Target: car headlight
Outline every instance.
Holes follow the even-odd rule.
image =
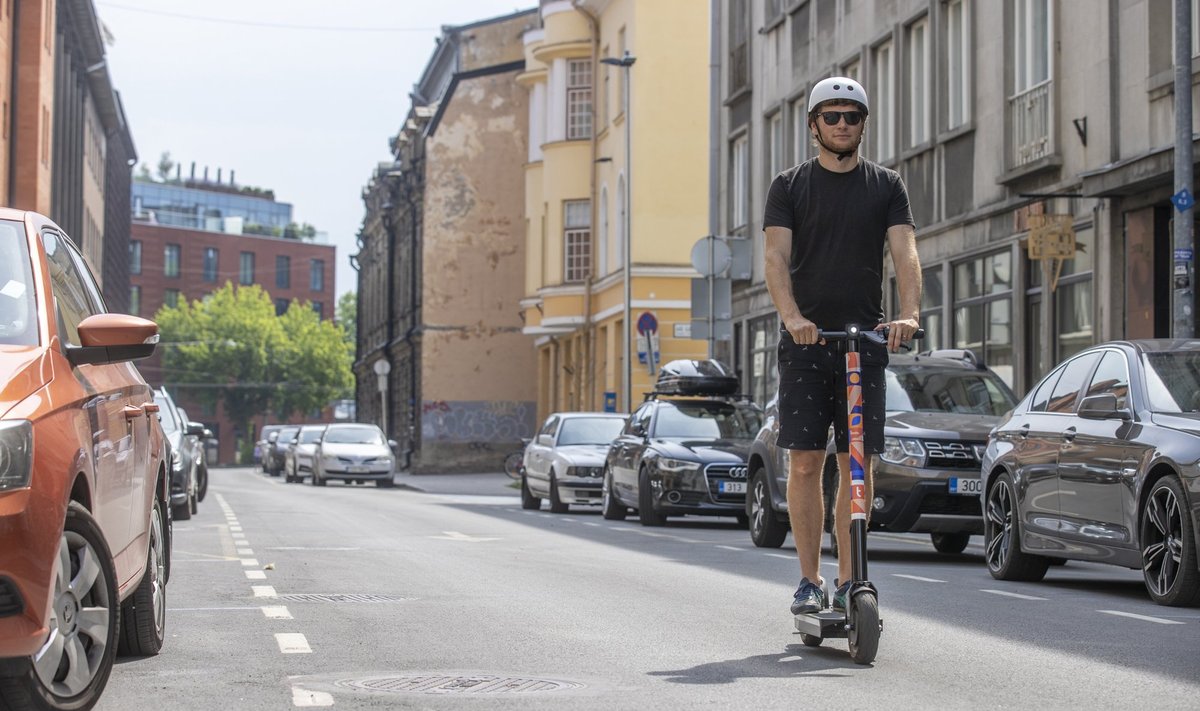
[[[331,455],[326,455],[322,457],[322,462],[324,466],[333,466],[338,465],[339,461],[337,456]]]
[[[925,466],[926,452],[919,440],[914,439],[885,436],[883,450],[878,456],[885,462],[899,465],[920,468]]]
[[[172,450],[170,457],[170,465],[172,470],[177,472],[183,470],[183,463],[182,458],[177,450]]]
[[[700,463],[698,462],[669,458],[660,458],[658,461],[658,468],[663,471],[674,472],[694,471],[700,469]]]
[[[23,488],[29,485],[32,468],[33,436],[32,424],[28,419],[8,422],[0,422],[0,491]]]
[[[583,478],[597,478],[601,476],[603,471],[602,467],[590,466],[576,466],[568,468],[568,476]]]

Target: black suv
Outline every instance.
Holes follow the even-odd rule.
[[[611,443],[605,463],[602,493],[603,516],[611,521],[625,518],[629,508],[636,509],[643,526],[662,526],[668,516],[689,514],[733,516],[745,525],[746,459],[752,441],[762,422],[762,410],[752,403],[735,397],[739,381],[725,366],[716,361],[673,361],[662,368],[654,392],[637,408],[616,440]]]
[[[972,535],[984,532],[980,504],[981,460],[989,432],[1017,402],[1011,390],[998,376],[967,350],[943,350],[914,355],[892,354],[886,373],[887,391],[884,452],[873,457],[874,496],[869,528],[900,532],[930,533],[936,550],[946,553],[962,553]],[[767,406],[766,421],[753,444],[749,458],[751,490],[746,502],[752,540],[759,547],[780,547],[789,529],[786,501],[787,450],[775,447],[778,424],[777,402],[773,401]],[[825,530],[830,531],[838,482],[836,454],[831,438],[825,462],[824,487],[826,515]],[[836,541],[831,534],[831,548],[836,552]]]

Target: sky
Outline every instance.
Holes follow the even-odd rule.
[[[220,166],[225,181],[233,169],[238,184],[274,189],[277,201],[292,203],[294,221],[310,223],[337,247],[336,294],[355,290],[355,273],[348,263],[364,213],[361,192],[378,162],[389,160],[388,139],[396,134],[411,104],[409,94],[431,56],[442,26],[463,24],[537,6],[536,0],[339,0],[115,0],[93,0],[99,17],[113,39],[107,50],[111,77],[122,99],[139,158],[153,173],[162,153],[167,150],[187,174],[194,160],[198,176],[207,165],[212,179]]]

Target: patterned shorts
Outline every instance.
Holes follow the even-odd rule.
[[[797,345],[785,331],[778,347],[779,388],[778,408],[779,418],[778,446],[794,450],[825,450],[828,442],[829,426],[833,425],[837,452],[847,452],[849,448],[847,418],[847,404],[845,358],[841,342],[828,342],[824,345]],[[860,360],[863,376],[864,445],[866,453],[880,453],[883,447],[886,398],[885,370],[888,363],[887,346],[860,340]]]

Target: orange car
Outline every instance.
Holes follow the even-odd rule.
[[[0,208],[0,707],[83,710],[95,704],[107,682],[116,652],[145,655],[158,653],[163,641],[170,530],[164,444],[152,392],[131,361],[151,355],[159,338],[156,323],[131,316],[107,313],[96,282],[74,244],[53,222],[35,213]]]

